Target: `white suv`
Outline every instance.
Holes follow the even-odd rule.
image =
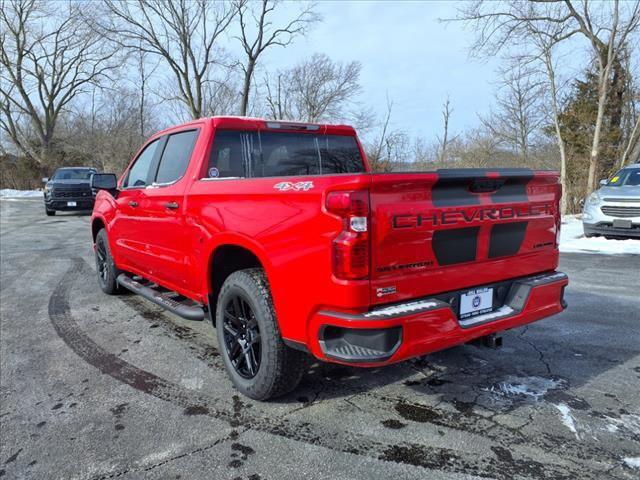
[[[635,237],[640,238],[640,164],[632,164],[619,171],[608,180],[601,180],[601,188],[590,195],[584,205],[583,214],[583,223],[584,233],[587,238],[596,235],[620,237]]]

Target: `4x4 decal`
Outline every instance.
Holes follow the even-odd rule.
[[[301,182],[295,182],[297,183],[289,182],[280,182],[273,186],[274,188],[282,191],[288,191],[292,190],[299,191],[307,191],[314,188],[313,181],[303,181]]]

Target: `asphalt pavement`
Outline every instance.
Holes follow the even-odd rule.
[[[504,334],[504,347],[496,350],[467,345],[381,369],[358,369],[313,362],[298,389],[289,396],[266,403],[252,401],[236,393],[226,377],[212,326],[206,322],[187,322],[134,295],[105,296],[96,282],[88,216],[73,213],[47,217],[41,200],[4,200],[0,200],[0,477],[51,479],[364,479],[512,479],[640,479],[640,256],[576,254],[562,255],[560,269],[571,277],[566,297],[570,307],[562,314]]]

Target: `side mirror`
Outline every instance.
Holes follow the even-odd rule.
[[[47,183],[49,180],[49,178],[47,177],[43,177],[42,180],[43,183]]]
[[[91,188],[98,190],[104,190],[113,191],[117,189],[117,178],[115,174],[103,174],[97,173],[92,175],[91,180]]]
[[[606,186],[608,182],[608,180],[606,179],[602,179],[601,181],[600,179],[599,185],[602,186]]]

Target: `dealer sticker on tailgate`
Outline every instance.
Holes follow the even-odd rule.
[[[483,288],[481,289],[471,290],[460,295],[460,313],[459,318],[462,319],[492,311],[493,301],[493,288]]]

